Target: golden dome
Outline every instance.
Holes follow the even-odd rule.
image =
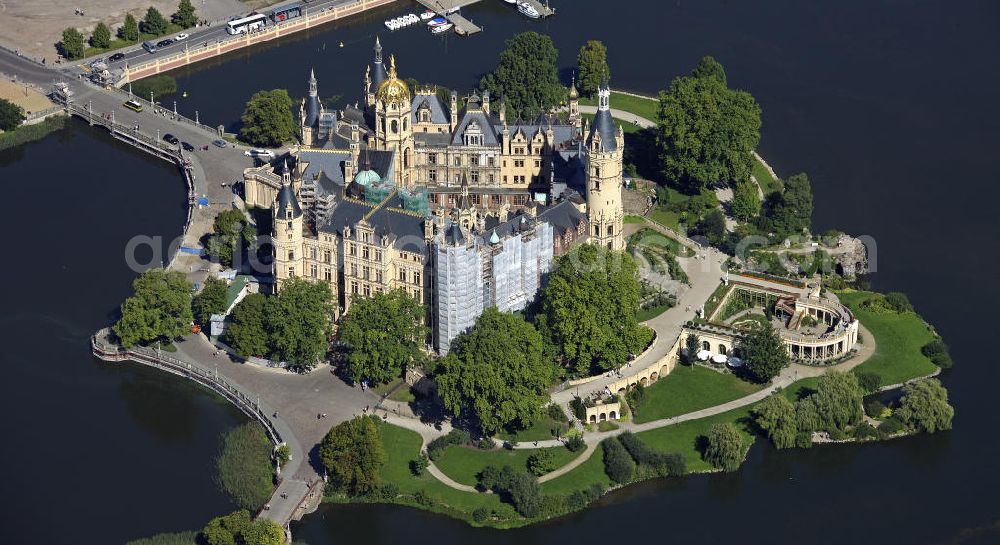
[[[394,55],[390,57],[390,65],[388,78],[380,83],[376,91],[376,100],[388,104],[395,104],[399,106],[409,105],[410,101],[410,91],[407,84],[398,78],[395,64]]]

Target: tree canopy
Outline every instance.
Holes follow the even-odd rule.
[[[297,277],[283,280],[277,296],[270,299],[265,317],[271,346],[272,358],[288,362],[291,369],[301,371],[312,369],[328,350],[330,338],[332,334],[333,298],[329,285],[324,282],[314,282]]]
[[[133,281],[134,294],[126,299],[121,307],[121,317],[112,329],[124,346],[130,347],[138,343],[148,343],[161,339],[169,340],[187,333],[193,320],[192,307],[191,285],[181,272],[153,268],[146,271]]]
[[[537,416],[541,407],[549,398],[547,391],[553,379],[553,366],[543,355],[542,339],[534,327],[519,316],[500,312],[494,308],[487,308],[477,320],[472,329],[454,340],[449,354],[442,359],[435,374],[438,392],[446,408],[459,417],[467,410],[477,418],[484,433],[492,434],[514,423],[525,427],[531,424]]]
[[[247,103],[241,118],[243,125],[240,134],[242,139],[250,144],[259,146],[276,147],[293,138],[297,131],[297,126],[292,113],[293,102],[285,89],[275,89],[268,91],[260,91],[254,94]]]
[[[210,237],[207,245],[209,254],[221,264],[226,267],[238,267],[242,264],[234,258],[241,257],[243,248],[252,248],[255,243],[257,234],[255,227],[251,224],[241,210],[233,209],[228,209],[219,213],[213,221],[213,233]]]
[[[937,379],[929,379],[910,384],[904,387],[900,407],[895,414],[907,425],[918,430],[930,433],[951,429],[954,415],[954,408],[948,403],[948,392]]]
[[[340,329],[340,338],[348,350],[346,369],[348,377],[355,382],[365,379],[378,383],[385,383],[401,376],[407,367],[421,356],[420,350],[427,330],[423,325],[424,307],[404,290],[400,289],[365,297],[355,297]]]
[[[267,297],[258,293],[250,293],[233,309],[231,322],[226,331],[227,342],[241,357],[246,358],[251,356],[266,357],[269,351],[269,338],[265,318],[267,306]]]
[[[189,28],[194,26],[198,21],[195,9],[190,0],[180,0],[177,11],[171,16],[171,21],[175,24],[183,28]]]
[[[96,48],[105,48],[109,47],[111,39],[111,33],[109,28],[104,22],[99,22],[96,26],[90,38],[90,45]]]
[[[756,425],[766,432],[768,437],[776,447],[780,449],[794,447],[797,430],[795,406],[781,393],[771,395],[752,409]]]
[[[68,59],[72,60],[82,58],[85,51],[85,40],[83,34],[75,28],[70,27],[64,30],[62,34],[62,39],[59,43],[59,47],[63,55]]]
[[[761,383],[768,382],[778,375],[782,369],[789,364],[789,357],[785,346],[774,329],[771,326],[748,332],[741,343],[741,349],[747,373],[755,381]]]
[[[194,296],[192,306],[195,321],[203,326],[209,325],[211,315],[220,313],[226,310],[226,298],[228,287],[226,282],[210,275],[205,281],[203,286],[201,292]]]
[[[167,32],[167,21],[159,11],[150,5],[142,22],[142,31],[155,36],[159,36]]]
[[[745,453],[745,449],[741,435],[733,423],[727,422],[718,424],[713,424],[709,432],[703,458],[713,466],[727,472],[735,471],[741,464]]]
[[[371,491],[379,484],[381,468],[386,463],[386,455],[380,437],[377,418],[370,415],[356,417],[333,427],[322,440],[319,451],[321,461],[328,472],[331,484],[337,489],[351,496],[362,495]]]
[[[256,422],[247,422],[225,433],[216,462],[218,485],[241,507],[255,512],[264,506],[271,494],[274,483],[274,473],[271,459],[272,445],[269,439]]]
[[[542,296],[541,310],[536,319],[539,329],[547,338],[571,375],[579,376],[616,368],[627,362],[631,355],[640,353],[651,341],[652,332],[639,324],[635,314],[639,308],[640,292],[637,267],[630,255],[589,244],[584,244],[559,257]]]
[[[761,209],[761,202],[756,184],[748,180],[741,180],[735,182],[733,189],[734,193],[732,204],[732,213],[739,221],[748,222],[759,214]]]
[[[689,193],[695,193],[702,188],[715,183],[727,183],[749,179],[752,166],[752,154],[760,141],[760,107],[748,92],[728,89],[724,69],[712,57],[704,57],[690,76],[675,78],[668,91],[660,91],[658,117],[657,144],[662,175],[670,182]]]
[[[532,119],[558,105],[565,97],[565,88],[560,84],[557,73],[557,65],[558,53],[550,37],[531,31],[515,35],[506,41],[506,49],[501,53],[498,66],[481,80],[481,87],[506,103],[507,115],[509,119]]]
[[[813,203],[811,184],[805,173],[799,173],[788,178],[784,183],[784,191],[771,193],[764,204],[760,220],[760,226],[763,231],[773,233],[779,238],[800,234],[804,230],[808,231],[811,226]]]
[[[118,37],[127,41],[137,41],[139,37],[139,26],[137,21],[132,14],[127,14],[122,25],[118,30]]]
[[[214,518],[207,523],[200,533],[200,543],[207,545],[283,545],[285,541],[285,534],[283,528],[275,522],[265,518],[252,519],[249,512],[242,510],[227,515]]]
[[[800,405],[805,404],[812,404],[815,408],[815,413],[817,420],[814,430],[821,429],[829,431],[836,430],[844,431],[850,426],[860,423],[863,417],[862,403],[864,395],[856,374],[831,371],[820,377],[815,393],[800,401]]]
[[[25,113],[22,107],[4,98],[0,98],[0,131],[9,131],[18,128],[25,119]]]
[[[610,80],[610,71],[607,61],[607,51],[605,45],[599,40],[589,40],[580,48],[577,58],[578,73],[577,82],[578,91],[585,96],[592,96],[599,90],[600,86]]]

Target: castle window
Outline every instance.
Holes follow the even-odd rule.
[[[488,181],[490,184],[494,184],[495,182],[495,175],[491,173],[489,174],[488,175]]]
[[[420,114],[420,118],[422,122],[429,122],[430,120],[430,112],[426,110],[421,110]]]
[[[436,165],[437,163],[437,154],[435,153],[429,153],[427,157],[429,166],[430,165]]]
[[[288,270],[288,277],[290,278],[295,277],[295,268],[293,267],[289,267]]]
[[[328,282],[332,282],[332,273],[330,268],[324,268],[324,280]]]
[[[428,172],[428,178],[429,182],[434,183],[437,181],[437,171],[431,168]]]
[[[290,261],[295,259],[294,254],[294,250],[289,250],[288,253],[288,260]]]
[[[524,166],[524,160],[515,160],[514,163],[514,167],[517,168],[523,168]]]
[[[614,234],[613,231],[613,227],[612,225],[608,225],[607,230],[607,234],[608,236],[612,236]]]
[[[382,260],[382,251],[380,250],[376,250],[376,261],[381,262]]]
[[[369,248],[367,247],[363,247],[362,250],[362,258],[365,260],[369,260]]]
[[[359,291],[357,282],[352,282],[351,287],[352,294],[357,295]]]
[[[381,283],[383,282],[383,275],[382,271],[378,270],[376,270],[375,278],[376,282]]]
[[[358,266],[356,263],[351,265],[351,274],[354,278],[358,276]]]
[[[313,248],[310,248],[310,258],[314,260],[317,258],[317,250],[315,247],[311,247]]]
[[[405,117],[402,122],[402,130],[405,131],[408,129],[408,121]]]
[[[310,275],[312,278],[316,278],[318,274],[318,270],[316,265],[312,264],[311,266],[310,264]]]
[[[355,244],[352,243],[348,245],[349,253],[350,256],[356,256],[356,248]]]
[[[404,269],[400,269],[399,272],[399,280],[402,282],[406,282],[407,278],[406,270]]]
[[[366,284],[363,289],[363,294],[366,298],[371,296],[371,291],[370,286]]]
[[[471,182],[475,184],[478,184],[479,180],[479,172],[477,171],[472,171],[471,174]]]
[[[600,167],[595,167],[595,175],[596,177],[600,177],[601,176],[600,171]]]
[[[286,219],[289,220],[293,219],[292,212],[290,209],[288,210],[286,210]],[[289,227],[290,229],[290,226]]]
[[[326,263],[331,263],[332,254],[329,250],[325,250],[323,254],[323,261]]]
[[[413,283],[419,285],[421,282],[421,276],[419,272],[414,272],[413,275]]]
[[[479,156],[477,155],[472,155],[470,158],[470,165],[473,166],[479,166],[480,164]]]
[[[364,266],[362,269],[362,278],[366,280],[369,280],[370,276],[370,270],[368,266]]]
[[[492,167],[496,166],[495,165],[495,159],[493,156],[489,156],[488,158],[487,156],[487,166]]]
[[[514,204],[518,206],[520,206],[525,205],[527,200],[527,196],[522,194],[517,194],[519,195],[514,195]]]
[[[536,159],[534,162],[535,169],[536,168],[540,168],[541,166],[541,161],[540,159]]]
[[[454,158],[454,166],[461,166],[461,157],[460,155],[456,155]]]

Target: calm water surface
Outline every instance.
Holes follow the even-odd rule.
[[[348,24],[328,27],[174,73],[188,98],[177,97],[179,110],[237,130],[243,102],[259,88],[286,88],[301,97],[310,68],[316,68],[321,96],[359,100],[363,70],[377,32],[405,76],[467,90],[495,63],[504,38],[530,28],[553,35],[566,74],[581,43],[594,37],[607,43],[615,87],[653,94],[709,53],[724,63],[732,85],[752,90],[765,112],[761,151],[782,176],[808,171],[816,194],[815,226],[871,235],[878,243],[877,289],[904,291],[951,344],[957,369],[942,377],[958,410],[953,432],[872,445],[775,452],[760,441],[738,474],[652,482],[610,495],[595,508],[549,523],[513,531],[480,530],[446,518],[395,506],[341,506],[326,508],[293,527],[296,537],[311,544],[429,542],[440,543],[597,543],[615,539],[668,539],[680,543],[1000,543],[1000,472],[992,468],[1000,454],[994,398],[1000,371],[989,356],[993,307],[1000,301],[995,283],[998,193],[1000,134],[1000,72],[995,69],[1000,47],[1000,5],[990,1],[845,0],[835,3],[636,0],[628,3],[552,0],[560,13],[548,21],[528,22],[498,0],[487,0],[465,12],[487,30],[472,39],[436,38],[416,27],[388,35],[380,21],[414,7],[404,2]],[[79,542],[79,529],[93,530],[93,543],[111,543],[152,532],[193,528],[230,507],[211,485],[211,458],[219,431],[244,419],[239,414],[183,382],[131,366],[95,364],[86,352],[86,335],[109,320],[133,276],[120,257],[125,241],[134,233],[174,235],[183,219],[183,188],[172,169],[113,144],[95,130],[78,127],[0,158],[0,178],[15,196],[2,222],[8,233],[24,233],[3,273],[11,292],[5,301],[3,406],[7,439],[17,453],[2,502],[15,542]],[[56,508],[62,524],[49,523]]]

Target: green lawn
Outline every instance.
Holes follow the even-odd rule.
[[[637,408],[633,408],[634,422],[641,423],[671,417],[714,406],[740,398],[760,390],[762,386],[746,382],[731,374],[723,374],[698,365],[692,366],[678,366],[668,375],[645,389],[645,395]]]
[[[496,435],[498,438],[505,441],[526,442],[545,440],[555,438],[554,430],[560,430],[560,435],[568,430],[568,423],[555,420],[550,417],[546,414],[542,414],[532,425],[523,430],[519,430],[513,433],[503,431]]]
[[[629,215],[625,215],[623,221],[624,224],[644,224],[645,220],[641,216]]]
[[[880,374],[884,385],[894,384],[932,373],[938,368],[921,352],[921,348],[934,338],[932,331],[920,316],[913,312],[901,314],[875,314],[860,307],[860,303],[873,294],[870,292],[844,291],[836,293],[840,300],[850,308],[861,322],[874,336],[877,347],[874,355],[867,361],[855,368],[856,372],[872,372]]]
[[[468,521],[470,512],[479,507],[494,509],[500,508],[499,498],[493,494],[483,494],[464,492],[448,487],[426,472],[421,477],[414,476],[409,467],[409,462],[417,457],[421,446],[421,438],[416,432],[388,424],[380,424],[379,428],[383,445],[387,456],[387,462],[383,467],[381,476],[384,483],[393,483],[398,487],[400,494],[411,496],[420,490],[437,504],[433,510],[450,514]],[[399,503],[412,504],[412,502],[402,501]]]
[[[509,450],[505,449],[483,450],[466,446],[451,446],[446,448],[442,456],[434,462],[439,469],[455,481],[466,485],[475,486],[477,482],[476,475],[488,465],[492,465],[501,468],[507,464],[516,469],[526,469],[527,459],[539,449],[519,449]],[[559,446],[546,449],[554,453],[555,467],[560,467],[570,462],[580,454],[571,452],[567,448]]]
[[[637,320],[641,322],[653,319],[654,318],[673,307],[673,305],[659,305],[648,308],[640,308],[636,313]]]
[[[650,219],[679,233],[684,234],[684,232],[679,226],[680,217],[680,213],[665,210],[659,207],[654,207],[650,214]]]
[[[541,484],[542,493],[547,495],[560,494],[567,494],[577,490],[585,489],[594,484],[599,484],[604,488],[610,487],[612,483],[605,472],[603,461],[603,450],[599,445],[595,452],[584,462],[564,475]]]
[[[626,111],[647,119],[656,123],[658,116],[659,101],[655,100],[647,99],[624,94],[618,92],[612,91],[610,99],[611,108]],[[597,96],[591,98],[580,98],[580,105],[597,106]]]
[[[719,423],[731,422],[736,424],[744,438],[745,443],[748,447],[755,441],[755,436],[750,432],[746,422],[750,415],[750,406],[737,409],[706,418],[684,422],[670,426],[636,434],[651,447],[662,452],[671,453],[680,453],[685,457],[688,471],[701,471],[713,469],[711,465],[702,460],[699,448],[699,438],[707,435],[712,425]]]
[[[754,157],[752,167],[752,173],[754,177],[760,185],[765,197],[773,192],[782,190],[783,186],[782,182],[771,175],[762,163]]]

